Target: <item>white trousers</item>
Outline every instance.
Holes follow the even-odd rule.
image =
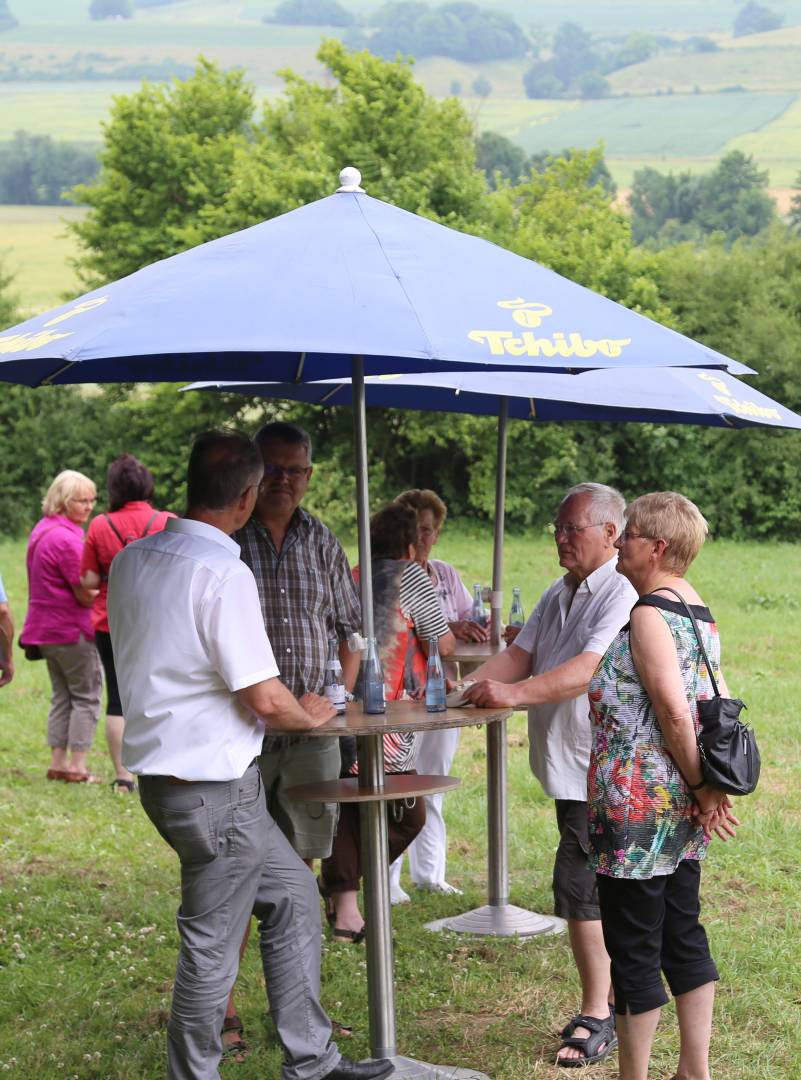
[[[445,882],[447,850],[446,829],[442,811],[443,793],[425,796],[427,813],[425,825],[408,849],[410,869],[412,880],[416,885],[438,885]],[[418,734],[418,750],[415,762],[415,768],[419,774],[449,775],[459,740],[460,728],[423,731]],[[399,887],[403,855],[390,866],[390,883]]]

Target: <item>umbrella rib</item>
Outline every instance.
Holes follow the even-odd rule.
[[[306,352],[302,352],[300,355],[294,381],[299,384],[302,380],[302,376],[305,364]]]
[[[61,366],[61,367],[42,379],[38,385],[41,386],[47,386],[54,385],[54,381],[61,375],[76,365],[77,361],[68,361]]]
[[[387,265],[394,276],[405,298],[428,348],[429,356],[437,359],[433,346],[399,274],[395,269],[384,247],[381,237],[368,219],[361,204],[361,200],[356,198],[356,203],[360,213],[367,227],[372,233],[383,256]]]

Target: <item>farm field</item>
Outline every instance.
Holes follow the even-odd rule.
[[[164,1074],[165,1022],[175,962],[176,861],[145,818],[135,797],[113,796],[105,785],[88,788],[47,783],[44,731],[48,692],[43,664],[26,664],[20,653],[16,680],[2,691],[4,721],[0,752],[3,823],[0,914],[4,992],[0,1000],[0,1067],[20,1080],[61,1076],[86,1080],[156,1080]],[[792,1080],[801,1075],[796,1029],[801,983],[801,946],[795,925],[801,874],[799,741],[795,707],[801,688],[797,658],[801,643],[801,546],[709,543],[690,575],[719,620],[729,687],[747,701],[764,756],[760,789],[738,807],[743,824],[735,844],[713,844],[703,877],[704,922],[721,972],[712,1047],[715,1080]],[[564,936],[517,941],[428,934],[422,924],[484,903],[486,892],[486,794],[484,733],[466,729],[452,770],[463,782],[445,803],[450,836],[449,879],[466,891],[463,897],[413,895],[413,903],[393,910],[399,1043],[402,1050],[424,1060],[479,1067],[496,1080],[556,1080],[563,1071],[551,1065],[559,1028],[576,1009],[578,985]],[[551,911],[550,872],[556,836],[551,805],[528,771],[525,719],[520,713],[508,724],[511,901],[532,910]],[[368,1051],[363,949],[331,942],[323,942],[322,1003],[340,1020],[355,1026],[345,1052],[359,1058]],[[265,1010],[258,953],[252,942],[243,961],[238,1002],[252,1051],[245,1063],[229,1067],[242,1080],[278,1075],[280,1056]],[[552,542],[534,533],[508,539],[506,585],[521,584],[526,610],[557,571]],[[490,562],[490,531],[449,519],[436,553],[457,564],[468,582],[487,579]],[[24,542],[0,540],[0,564],[17,619],[25,613]],[[656,1035],[653,1077],[671,1076],[676,1062],[675,1012],[671,1004]],[[89,760],[93,770],[111,779],[100,732]],[[615,1056],[592,1073],[602,1080],[618,1075]]]
[[[610,74],[608,80],[615,94],[648,95],[659,93],[691,93],[695,91],[714,92],[736,87],[750,91],[769,91],[801,89],[801,45],[783,47],[727,49],[708,53],[672,53],[655,56],[644,62],[631,65]]]
[[[18,296],[22,315],[26,318],[60,304],[65,293],[81,291],[75,274],[67,261],[76,251],[75,240],[66,234],[64,222],[79,219],[85,212],[83,207],[19,206],[0,205],[0,249],[4,270],[13,274],[12,292]]]

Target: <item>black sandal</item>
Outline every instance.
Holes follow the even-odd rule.
[[[331,936],[333,940],[351,943],[355,945],[361,944],[365,938],[365,926],[357,931],[337,927],[333,926],[331,930]]]
[[[113,792],[117,789],[127,791],[128,793],[132,793],[136,791],[136,785],[134,781],[122,778],[117,778],[111,782],[110,786]]]
[[[250,1051],[246,1042],[241,1038],[227,1044],[223,1041],[222,1048],[222,1061],[228,1060],[238,1063],[244,1061]],[[235,1014],[224,1018],[221,1035],[231,1032],[236,1032],[241,1036],[245,1031],[240,1017]]]
[[[611,1011],[609,1016],[605,1019],[579,1014],[572,1019],[561,1032],[562,1043],[559,1050],[569,1047],[577,1048],[585,1056],[572,1059],[556,1058],[556,1065],[564,1067],[582,1067],[603,1061],[617,1046],[617,1041],[614,1015]],[[577,1027],[583,1027],[590,1031],[590,1036],[578,1037],[573,1034]]]

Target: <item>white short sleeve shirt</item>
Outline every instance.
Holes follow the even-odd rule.
[[[164,531],[130,544],[113,559],[108,592],[109,623],[122,706],[126,720],[122,756],[125,767],[135,774],[170,775],[189,780],[230,780],[240,777],[260,750],[265,728],[234,695],[235,691],[280,674],[264,626],[255,580],[249,567],[239,559],[239,546],[222,531],[206,523],[185,519],[170,519]]]
[[[574,594],[566,576],[559,579],[543,594],[523,629],[515,640],[515,644],[531,654],[531,675],[541,674],[585,652],[604,654],[615,635],[626,623],[637,595],[630,582],[616,571],[617,558],[613,557],[581,582]],[[531,769],[551,799],[586,801],[591,736],[588,697],[583,693],[579,698],[529,707],[528,718]]]

